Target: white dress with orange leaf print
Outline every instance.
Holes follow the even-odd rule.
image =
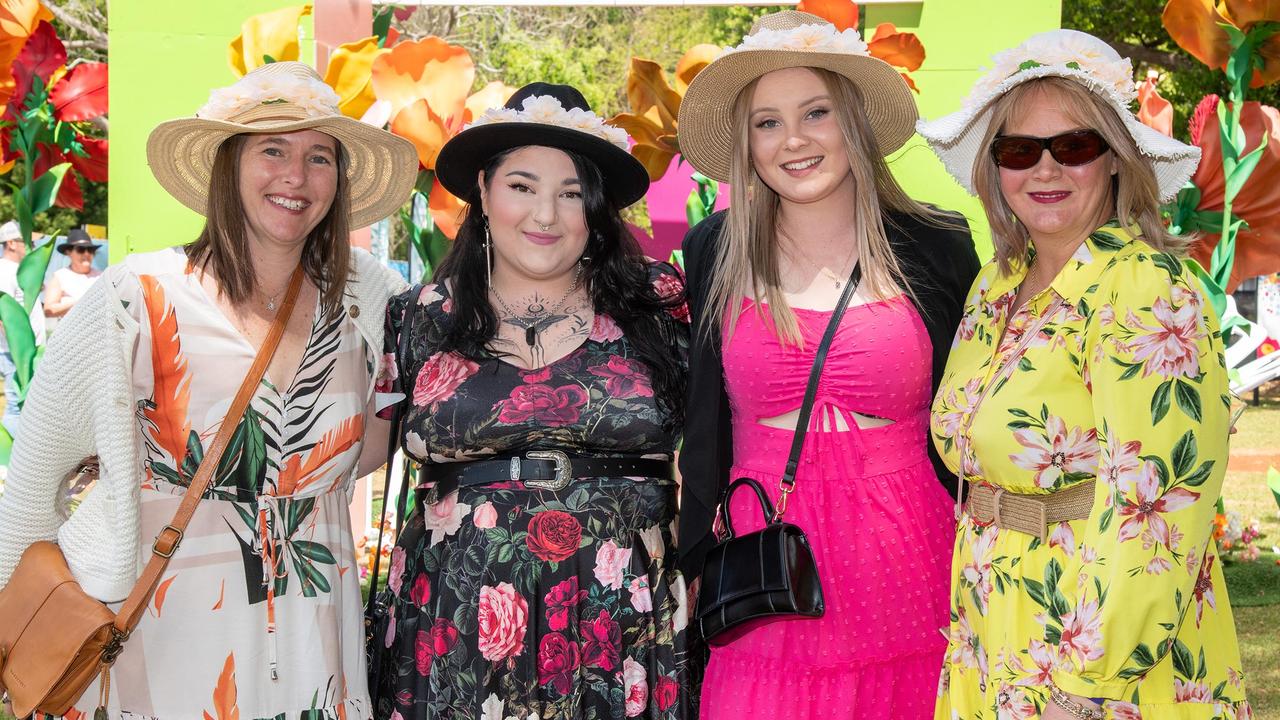
[[[348,504],[364,426],[365,396],[377,359],[346,314],[317,311],[308,345],[292,385],[283,389],[264,377],[143,618],[113,670],[109,706],[111,717],[172,719],[369,718],[363,649],[362,612]],[[257,352],[207,296],[182,253],[164,251],[130,257],[115,289],[142,329],[133,352],[133,388],[142,445],[141,557],[148,557],[150,540],[169,522]],[[99,697],[92,687],[69,717],[93,711]]]

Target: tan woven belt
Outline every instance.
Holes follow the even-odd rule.
[[[1041,542],[1047,542],[1048,527],[1059,522],[1088,518],[1093,507],[1095,480],[1089,480],[1052,493],[1035,495],[1014,493],[986,483],[970,483],[969,492],[965,509],[974,522],[980,525],[994,525],[1000,528],[1014,530],[1038,537]]]

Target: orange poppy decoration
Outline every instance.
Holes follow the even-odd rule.
[[[796,5],[797,10],[813,14],[823,18],[830,22],[840,31],[848,29],[857,29],[859,21],[859,10],[857,5],[850,0],[802,0]]]
[[[1159,74],[1154,70],[1150,70],[1146,79],[1140,86],[1138,90],[1138,97],[1139,103],[1138,120],[1167,136],[1172,137],[1173,109],[1171,104],[1159,95],[1157,88]]]
[[[1244,103],[1239,120],[1247,140],[1242,156],[1256,148],[1266,133],[1267,147],[1250,177],[1233,201],[1232,210],[1235,215],[1244,219],[1249,226],[1237,234],[1235,257],[1227,292],[1231,293],[1243,279],[1280,272],[1280,110],[1252,101]],[[1192,120],[1192,139],[1202,150],[1202,157],[1192,181],[1201,191],[1199,210],[1222,211],[1225,187],[1220,136],[1217,126],[1216,110],[1217,96],[1208,96],[1197,108]],[[1220,235],[1204,233],[1192,248],[1192,254],[1206,269]]]
[[[386,105],[390,118],[390,131],[413,142],[423,169],[433,172],[441,147],[476,116],[491,108],[503,105],[516,89],[494,81],[473,94],[469,94],[475,79],[475,65],[465,48],[452,45],[437,37],[431,36],[417,41],[403,41],[373,60],[371,68],[371,86],[378,102]],[[438,183],[434,181],[428,203],[433,222],[449,238],[455,237],[464,203],[449,193]]]
[[[41,22],[52,22],[54,18],[49,10],[36,0],[7,0],[0,4],[0,106],[7,105],[13,97],[16,83],[13,74],[13,64],[30,37],[34,33]]]
[[[669,83],[662,67],[653,61],[636,57],[632,58],[626,85],[626,92],[630,112],[618,114],[609,119],[609,123],[626,131],[634,141],[631,153],[645,166],[651,180],[656,182],[664,175],[672,159],[679,151],[677,139],[677,119],[683,96],[695,76],[720,54],[720,48],[710,44],[699,44],[687,51],[677,63],[674,78],[674,87]]]
[[[1274,0],[1169,0],[1164,9],[1162,19],[1165,28],[1178,45],[1209,67],[1225,70],[1231,51],[1230,39],[1222,24],[1231,25],[1243,32],[1247,33],[1260,23],[1280,21],[1280,2]],[[1280,33],[1265,40],[1258,48],[1253,75],[1250,83],[1252,87],[1260,87],[1280,80]]]

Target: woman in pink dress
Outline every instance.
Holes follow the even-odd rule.
[[[964,220],[938,213],[905,196],[882,160],[910,138],[917,109],[900,74],[868,54],[855,30],[840,32],[816,16],[790,10],[762,18],[745,41],[705,68],[688,89],[680,112],[681,152],[701,173],[732,184],[732,208],[699,224],[686,239],[684,255],[695,327],[682,458],[681,561],[684,572],[695,575],[712,544],[711,517],[730,479],[751,476],[769,489],[775,502],[816,349],[855,265],[862,275],[826,357],[786,519],[804,529],[814,553],[826,601],[822,618],[777,620],[711,651],[701,691],[702,718],[880,718],[902,720],[931,717],[947,617],[947,585],[953,522],[947,484],[955,478],[939,469],[927,438],[929,405],[978,262]],[[730,509],[739,535],[764,524],[752,493],[738,493]]]

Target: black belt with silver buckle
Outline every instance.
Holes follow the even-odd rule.
[[[605,477],[623,477],[632,476],[675,481],[673,461],[633,456],[592,457],[571,457],[564,452],[552,450],[540,451],[536,450],[499,459],[490,459],[465,462],[425,464],[419,470],[419,486],[432,482],[423,501],[431,505],[460,487],[485,485],[508,482],[521,482],[528,488],[557,491],[569,485],[574,479]]]

